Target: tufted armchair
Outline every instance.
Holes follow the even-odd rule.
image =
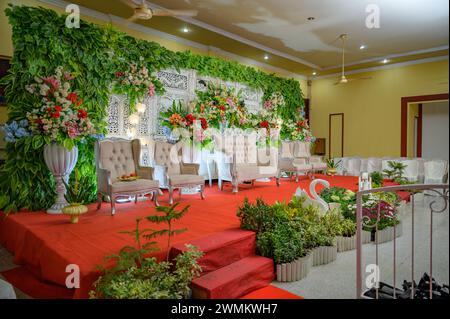
[[[157,198],[160,191],[159,186],[159,182],[153,180],[153,169],[150,167],[140,167],[140,155],[141,149],[140,140],[110,139],[105,139],[96,143],[95,147],[98,191],[98,209],[102,208],[101,207],[103,195],[109,195],[111,204],[111,214],[115,215],[115,201],[118,196],[135,196],[135,202],[137,202],[138,195],[152,194],[155,204],[158,205]],[[123,175],[129,175],[135,172],[140,179],[133,181],[121,181],[117,178]]]
[[[205,178],[199,174],[199,164],[184,163],[182,159],[183,142],[180,142],[174,145],[166,142],[155,141],[154,156],[155,170],[162,171],[163,180],[162,184],[169,189],[169,203],[173,204],[173,193],[175,189],[179,189],[179,193],[181,196],[181,189],[185,187],[192,187],[199,186],[201,198],[204,199]]]
[[[219,189],[223,191],[223,182],[228,181],[232,183],[233,189],[233,193],[237,193],[239,184],[250,180],[253,184],[256,179],[276,177],[277,186],[279,186],[279,176],[277,160],[278,160],[278,150],[274,148],[262,148],[258,149],[256,145],[256,135],[246,134],[238,131],[234,132],[230,129],[224,134],[218,134],[214,135],[215,143],[216,158],[218,170],[218,181]]]
[[[324,159],[320,156],[312,156],[311,153],[311,144],[308,142],[297,142],[298,144],[298,152],[305,153],[309,159],[309,164],[313,165],[312,166],[312,172],[313,174],[319,171],[326,172],[327,168],[327,163],[322,160]]]
[[[297,142],[287,141],[282,141],[280,146],[279,153],[279,158],[278,163],[279,173],[284,172],[294,173],[296,177],[296,182],[298,182],[299,174],[302,173],[308,174],[312,172],[313,167],[308,161],[308,154],[304,148],[299,149],[299,144]]]

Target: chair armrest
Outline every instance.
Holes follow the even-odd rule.
[[[153,168],[151,167],[145,167],[139,166],[138,165],[136,174],[144,179],[153,180]]]
[[[100,168],[97,168],[97,174],[98,190],[102,192],[108,192],[109,190],[110,185],[112,184],[111,179],[111,172],[108,170]]]
[[[200,166],[199,164],[191,163],[181,163],[180,168],[181,166],[181,174],[196,175],[198,175]]]
[[[323,158],[320,156],[315,155],[317,156],[312,156],[309,158],[309,162],[312,163],[324,163]]]

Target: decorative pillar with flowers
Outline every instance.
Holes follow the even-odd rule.
[[[66,191],[63,180],[67,182],[70,175],[76,164],[78,156],[78,152],[77,143],[82,139],[95,133],[94,127],[90,120],[87,112],[82,106],[83,101],[76,92],[72,91],[70,82],[75,78],[71,73],[64,71],[62,67],[58,67],[53,75],[46,77],[35,77],[35,83],[26,87],[27,91],[42,99],[41,100],[42,106],[28,113],[27,118],[32,136],[42,136],[45,143],[44,150],[44,161],[56,180],[56,189],[57,197],[55,203],[46,211],[50,214],[60,214],[62,209],[68,204],[64,197]]]

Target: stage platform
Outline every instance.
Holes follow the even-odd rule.
[[[115,217],[110,215],[110,207],[108,203],[104,203],[101,210],[97,211],[95,204],[89,206],[89,213],[81,217],[79,224],[70,224],[68,217],[61,215],[49,215],[43,212],[22,212],[0,219],[0,244],[14,255],[14,262],[22,266],[12,271],[2,273],[6,278],[23,291],[33,297],[50,298],[86,298],[93,282],[99,275],[95,267],[103,262],[104,257],[118,252],[121,247],[134,243],[130,237],[118,232],[133,229],[137,218],[145,217],[156,213],[152,201],[118,204]],[[282,179],[280,188],[276,186],[274,181],[266,183],[257,181],[254,187],[242,185],[238,194],[231,194],[231,185],[225,184],[224,191],[219,191],[216,184],[212,188],[206,187],[206,200],[201,200],[199,195],[184,195],[179,199],[176,193],[175,200],[180,202],[180,207],[191,206],[185,217],[174,224],[175,228],[185,228],[189,230],[173,239],[173,245],[184,243],[226,230],[239,228],[239,221],[236,215],[237,209],[246,197],[253,201],[259,196],[269,203],[290,200],[298,187],[308,190],[310,181],[304,177],[297,184],[294,180]],[[81,276],[81,289],[70,290],[65,288],[66,268],[70,263],[80,266]],[[328,180],[332,186],[344,187],[356,191],[357,187],[357,177],[339,176],[331,177],[318,175],[315,177]],[[165,257],[164,239],[160,237],[161,251],[154,256],[161,258]],[[167,205],[168,197],[166,192],[160,199],[160,205]],[[160,229],[164,226],[152,225],[153,229]]]

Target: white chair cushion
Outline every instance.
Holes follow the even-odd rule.
[[[119,181],[115,182],[111,185],[112,193],[116,193],[137,192],[160,188],[159,187],[159,183],[158,181],[143,179],[139,179],[135,181]]]
[[[170,175],[169,178],[169,184],[172,186],[187,185],[185,184],[199,185],[204,184],[205,181],[203,176],[197,175],[192,175],[184,174],[182,175]]]

